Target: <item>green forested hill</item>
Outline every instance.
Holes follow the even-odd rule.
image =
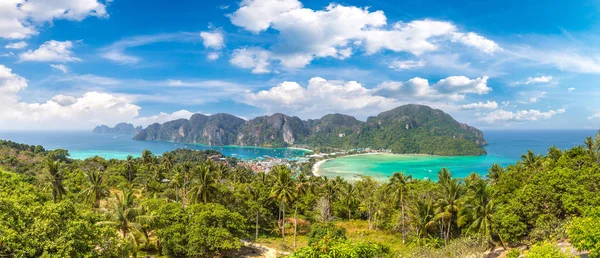
[[[230,145],[276,147],[303,146],[312,148],[321,147],[350,149],[359,148],[387,149],[397,153],[413,153],[439,155],[481,155],[486,153],[482,147],[486,142],[481,131],[475,128],[458,122],[442,111],[421,105],[406,105],[382,113],[374,117],[369,117],[365,123],[351,116],[340,114],[329,114],[321,118],[304,121],[299,118],[278,113],[270,116],[262,116],[246,121],[228,114],[219,114],[211,116],[196,114],[190,120],[181,119],[159,124],[150,125],[133,139],[139,140],[153,140],[200,143],[212,145]]]

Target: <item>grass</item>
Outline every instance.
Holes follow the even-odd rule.
[[[346,235],[349,240],[355,242],[368,242],[379,243],[389,245],[393,252],[401,250],[406,247],[402,243],[401,236],[387,231],[379,230],[368,230],[368,221],[356,220],[344,221],[335,222],[335,225],[346,229]],[[282,251],[290,252],[294,252],[293,243],[293,234],[289,234],[286,229],[286,239],[285,243],[280,235],[261,235],[256,242],[262,245]],[[298,234],[297,239],[297,248],[307,247],[308,243],[308,238],[306,235],[307,232],[300,232],[303,234]]]

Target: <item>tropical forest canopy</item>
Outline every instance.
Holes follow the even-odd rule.
[[[339,178],[315,177],[303,166],[275,167],[269,174],[257,173],[213,151],[178,150],[157,156],[145,150],[141,157],[122,160],[106,160],[98,157],[81,160],[70,159],[66,150],[46,150],[42,147],[0,141],[0,257],[120,257],[150,255],[169,257],[199,257],[236,256],[243,251],[241,239],[260,242],[262,238],[281,240],[279,248],[291,251],[290,257],[460,257],[498,247],[510,248],[525,245],[532,246],[527,257],[552,257],[562,254],[554,243],[568,238],[576,249],[590,251],[590,257],[600,257],[600,161],[600,136],[585,139],[583,145],[565,151],[551,147],[545,156],[526,152],[518,162],[506,167],[494,165],[484,177],[474,173],[465,178],[453,178],[450,170],[442,169],[435,181],[413,179],[401,171],[384,180],[364,176],[352,182]],[[352,225],[365,225],[359,233]],[[521,252],[514,248],[509,254],[518,256]]]

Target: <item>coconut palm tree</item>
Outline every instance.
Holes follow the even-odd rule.
[[[280,204],[280,212],[282,216],[281,232],[283,240],[285,241],[285,205],[293,201],[295,197],[295,190],[296,186],[294,181],[291,175],[291,171],[288,167],[281,165],[273,168],[271,172],[275,174],[275,180],[271,190],[270,197],[279,200]]]
[[[173,170],[169,183],[169,186],[174,188],[175,192],[175,196],[176,202],[179,202],[179,190],[180,190],[183,183],[183,170],[182,166],[177,165],[179,166],[174,167]]]
[[[100,201],[107,196],[108,196],[109,192],[104,183],[104,178],[100,170],[91,170],[84,173],[88,184],[87,188],[83,190],[82,194],[87,201],[91,203],[93,208],[99,208]]]
[[[172,170],[174,166],[174,159],[173,154],[166,152],[168,153],[164,153],[161,159],[161,164],[166,171],[172,171]]]
[[[210,166],[207,164],[200,164],[196,169],[196,175],[192,182],[193,186],[189,193],[193,202],[197,203],[201,202],[203,203],[207,203],[210,197],[216,190],[215,184],[215,180],[212,174]]]
[[[492,185],[493,185],[499,180],[501,176],[505,171],[503,167],[498,164],[493,164],[492,166],[488,171],[487,177]]]
[[[470,183],[468,190],[469,191],[469,195],[458,214],[457,225],[461,227],[465,227],[472,232],[477,233],[478,237],[482,242],[491,241],[492,228],[492,215],[495,210],[495,205],[489,193],[489,188],[484,180],[480,179],[480,180]]]
[[[123,238],[131,242],[134,247],[134,253],[133,257],[136,257],[135,251],[139,245],[138,239],[141,234],[141,227],[137,220],[141,214],[141,210],[136,206],[135,197],[132,191],[126,188],[122,188],[121,194],[115,193],[112,208],[107,211],[107,220],[105,221],[99,222],[99,224],[111,225],[117,228]]]
[[[130,155],[128,155],[126,160],[125,163],[125,169],[122,174],[122,176],[126,178],[127,181],[131,184],[133,184],[135,177],[136,179],[137,173],[137,169],[134,158]]]
[[[46,162],[47,179],[50,183],[52,190],[52,198],[55,203],[60,202],[62,199],[63,195],[66,195],[66,190],[63,184],[64,177],[63,164],[58,160],[47,159]]]
[[[460,209],[460,199],[462,195],[463,191],[462,187],[458,179],[451,179],[442,186],[442,197],[438,201],[436,211],[436,215],[433,219],[440,221],[441,232],[446,244],[451,236],[452,228],[453,223]]]
[[[349,183],[344,183],[340,189],[340,198],[342,203],[348,210],[348,221],[350,221],[351,217],[352,206],[356,205],[358,201],[357,197],[358,193],[357,189],[353,184]]]
[[[392,193],[396,202],[401,208],[401,216],[402,238],[402,242],[404,245],[405,241],[405,196],[407,189],[407,184],[412,180],[412,176],[408,175],[407,177],[404,173],[395,172],[390,178],[389,181],[388,186]]]
[[[300,173],[296,178],[295,185],[295,194],[294,199],[297,200],[312,190],[311,183],[308,179],[304,174]],[[295,202],[294,219],[294,230],[293,245],[295,249],[296,247],[297,225],[297,212],[298,206],[297,202]]]
[[[538,170],[541,166],[542,156],[540,155],[536,155],[532,150],[528,150],[527,154],[524,154],[521,156],[522,160],[522,164],[527,168],[533,170]]]
[[[432,200],[428,198],[424,199],[417,199],[414,204],[413,208],[410,213],[411,219],[417,231],[416,233],[418,237],[425,237],[429,229],[433,228],[436,222],[434,219],[435,215],[435,209],[434,204]]]

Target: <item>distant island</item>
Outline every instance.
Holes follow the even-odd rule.
[[[97,126],[93,129],[93,133],[103,133],[116,134],[135,135],[141,132],[143,128],[141,127],[143,126],[134,127],[134,125],[129,123],[119,123],[114,127],[110,127],[106,125]]]
[[[468,125],[458,122],[445,112],[422,105],[411,104],[398,107],[368,118],[365,123],[351,116],[340,114],[328,114],[319,119],[302,120],[297,117],[278,113],[268,116],[257,117],[248,121],[232,115],[223,113],[212,115],[195,114],[189,119],[178,119],[161,124],[157,123],[150,125],[135,136],[133,140],[148,141],[165,141],[195,143],[217,146],[232,145],[266,147],[293,147],[350,149],[365,148],[388,150],[394,153],[401,153],[439,155],[486,155],[483,146],[487,144],[481,131]]]

